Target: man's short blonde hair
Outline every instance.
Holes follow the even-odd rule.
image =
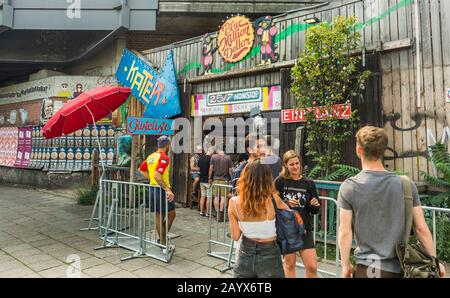
[[[367,159],[372,161],[380,159],[381,160],[383,159],[385,150],[386,150],[388,142],[388,137],[384,129],[372,126],[365,126],[358,131],[356,135],[357,144],[362,147],[363,151],[363,157]]]

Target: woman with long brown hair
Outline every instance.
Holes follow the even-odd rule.
[[[313,234],[313,215],[319,213],[320,205],[314,181],[305,178],[302,174],[302,165],[300,156],[294,151],[290,150],[283,155],[283,168],[281,174],[275,181],[275,186],[282,200],[288,204],[293,209],[298,211],[305,225],[305,233],[303,236],[303,248],[299,253],[305,267],[305,277],[317,277],[317,256]],[[286,277],[296,277],[296,253],[288,254],[284,257],[284,268]]]
[[[237,260],[234,271],[234,277],[241,278],[281,278],[285,277],[282,262],[281,253],[276,241],[275,210],[272,199],[274,200],[278,208],[287,210],[290,207],[284,204],[276,192],[270,167],[261,163],[261,159],[256,159],[245,167],[239,180],[237,190],[238,196],[231,199],[229,206],[228,213],[230,221],[231,235],[233,240],[237,241],[242,237]]]

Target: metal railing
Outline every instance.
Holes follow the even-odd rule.
[[[314,215],[313,220],[313,235],[314,243],[320,242],[323,243],[323,260],[318,263],[318,273],[338,277],[340,273],[340,261],[338,237],[339,219],[339,208],[336,199],[328,197],[319,196],[319,200],[321,205],[321,214]],[[334,271],[322,269],[320,268],[321,264],[329,264],[327,256],[329,243],[335,247]],[[297,262],[296,266],[304,268],[304,266],[301,262]],[[328,222],[333,222],[331,227]],[[319,250],[316,244],[316,251],[320,251]],[[318,225],[320,221],[322,225]]]
[[[159,186],[153,186],[148,184],[134,183],[122,181],[108,180],[101,180],[99,207],[99,235],[103,242],[102,246],[95,249],[114,247],[121,247],[136,252],[131,256],[120,259],[125,260],[138,257],[151,257],[166,262],[171,260],[173,253],[173,247],[170,243],[168,222],[169,220],[169,212],[167,198]]]
[[[221,259],[227,262],[227,266],[220,271],[224,272],[232,268],[232,263],[234,263],[235,255],[235,246],[230,234],[230,229],[228,221],[228,202],[231,197],[232,191],[232,187],[228,185],[216,184],[212,184],[211,187],[212,197],[209,202],[208,245],[208,255]],[[224,210],[220,213],[220,209]]]
[[[122,181],[130,181],[130,169],[129,167],[109,166],[105,166],[105,173],[103,177],[103,178],[107,180]]]
[[[437,248],[439,239],[438,240],[437,233],[437,220],[441,220],[440,224],[448,225],[450,228],[450,209],[446,208],[445,208],[422,206],[423,212],[424,210],[425,219],[429,221],[430,219],[430,214],[431,216],[431,225],[430,229],[432,233],[434,248],[436,252],[438,257],[439,257],[438,250]],[[447,243],[448,246],[450,246],[450,243]]]
[[[85,219],[85,221],[89,221],[88,228],[81,228],[80,231],[97,230],[99,226],[93,227],[92,224],[94,220],[98,222],[99,218],[95,216],[100,198],[100,194],[102,193],[102,180],[126,181],[130,181],[130,168],[125,167],[111,166],[106,166],[106,165],[98,169],[101,173],[99,180],[99,189],[97,193],[96,198],[92,212],[90,218]]]

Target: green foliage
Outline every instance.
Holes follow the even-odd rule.
[[[428,183],[439,188],[440,188],[444,191],[434,196],[429,199],[429,203],[433,206],[446,208],[450,208],[450,156],[445,145],[441,143],[437,143],[431,147],[431,152],[429,160],[435,166],[438,173],[437,177],[436,177],[425,172],[421,172],[421,174]]]
[[[353,29],[357,21],[355,17],[347,18],[341,16],[334,19],[333,24],[323,23],[312,27],[308,29],[305,49],[301,54],[298,61],[291,71],[293,83],[291,89],[297,100],[297,109],[305,108],[307,135],[305,145],[307,149],[307,155],[312,156],[313,162],[320,168],[321,176],[325,176],[329,173],[331,166],[338,163],[341,157],[340,146],[346,139],[353,135],[353,131],[359,121],[357,110],[353,110],[349,120],[340,120],[332,111],[332,107],[337,104],[349,103],[354,98],[360,94],[369,75],[369,71],[359,72],[360,57],[350,55],[351,51],[360,48],[361,35]],[[324,107],[321,113],[328,116],[319,121],[315,120],[315,110],[311,107]]]
[[[438,143],[430,147],[431,153],[428,159],[435,167],[437,171],[437,177],[421,171],[421,174],[428,183],[442,190],[442,191],[425,199],[422,200],[422,205],[445,208],[450,208],[450,156],[448,152],[447,146],[441,143]],[[436,246],[438,259],[439,258],[448,262],[450,261],[450,246],[448,245],[450,242],[450,214],[436,213],[436,235],[437,241]],[[429,227],[433,228],[432,215],[431,211],[425,211],[426,220]]]
[[[77,199],[77,203],[80,205],[93,205],[95,202],[97,194],[97,189],[93,187],[89,188],[91,189],[79,189],[76,191]]]
[[[331,173],[323,177],[319,177],[320,171],[320,167],[318,166],[314,167],[311,172],[307,176],[313,179],[317,179],[329,181],[342,181],[358,174],[362,169],[348,165],[342,164],[336,164],[331,167],[332,170]],[[408,175],[408,173],[402,170],[394,171],[395,174],[400,175]]]

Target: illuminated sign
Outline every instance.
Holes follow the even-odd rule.
[[[315,107],[314,110],[316,120],[324,120],[330,118],[330,115],[334,116],[340,119],[349,119],[351,115],[351,104],[338,104],[333,106],[331,113],[324,107]],[[305,109],[288,109],[286,110],[282,110],[281,115],[282,113],[282,123],[287,123],[306,122],[306,113]],[[312,108],[308,108],[308,112],[312,110]]]
[[[243,16],[236,16],[227,20],[220,28],[217,39],[218,50],[223,59],[228,62],[237,62],[243,59],[250,51],[253,46],[254,38],[254,31],[253,26],[249,19]]]
[[[116,73],[116,78],[123,86],[131,88],[133,94],[146,108],[143,116],[146,118],[168,118],[181,113],[181,108],[180,99],[174,64],[172,51],[170,51],[160,72],[157,72],[150,63],[139,58],[127,49],[124,50],[121,61]]]

